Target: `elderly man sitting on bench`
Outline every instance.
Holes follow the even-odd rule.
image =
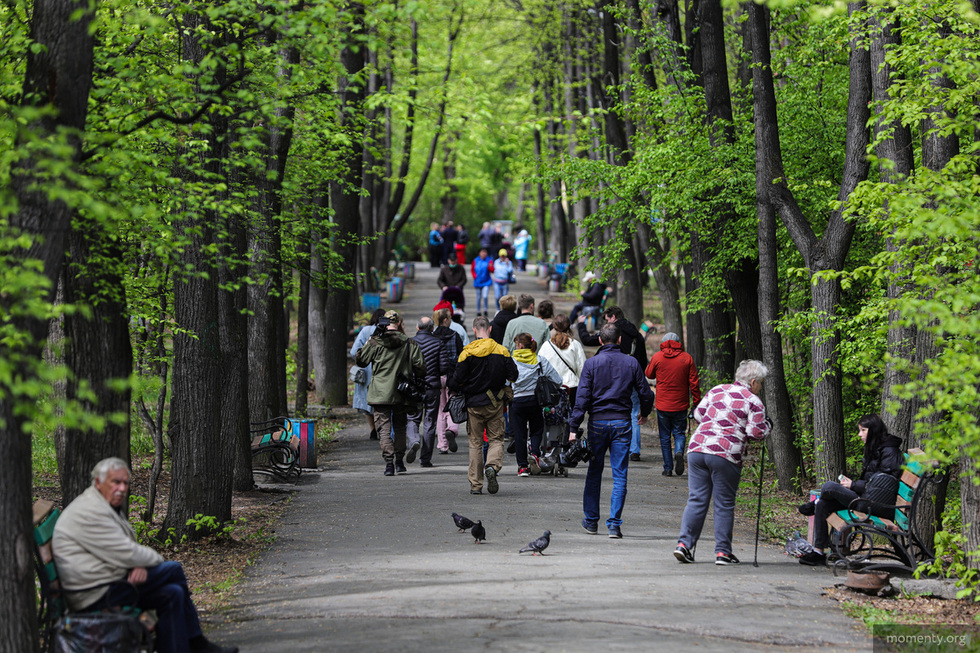
[[[157,651],[164,653],[202,652],[211,653],[237,653],[238,647],[221,647],[204,638],[181,563],[164,561],[159,553],[137,542],[134,530],[121,510],[128,496],[130,473],[127,463],[119,458],[108,458],[98,462],[92,472],[93,483],[66,508],[55,526],[52,542],[52,549],[64,592],[72,610],[94,610],[123,605],[134,605],[142,609],[154,609],[158,612]]]

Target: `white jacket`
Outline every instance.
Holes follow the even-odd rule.
[[[66,508],[56,523],[52,540],[52,551],[58,571],[61,586],[66,590],[92,589],[81,592],[66,591],[65,596],[72,610],[81,610],[100,599],[108,589],[107,583],[124,580],[131,569],[138,567],[153,567],[163,562],[163,557],[153,549],[137,543],[135,532],[125,517],[116,511],[93,485],[89,487]]]
[[[586,360],[586,356],[582,344],[577,340],[571,339],[568,348],[559,351],[550,340],[540,347],[538,355],[548,361],[561,376],[563,385],[570,388],[574,388],[578,386],[581,372]]]

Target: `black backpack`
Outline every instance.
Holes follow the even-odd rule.
[[[457,238],[457,242],[461,244],[467,244],[469,238],[467,230],[464,227],[460,226]]]

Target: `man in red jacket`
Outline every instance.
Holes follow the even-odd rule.
[[[684,471],[684,457],[686,426],[690,408],[697,405],[701,398],[698,373],[692,357],[684,351],[678,335],[670,331],[663,336],[660,349],[651,359],[645,371],[646,377],[655,380],[655,406],[658,416],[659,431],[664,464],[663,476],[682,475]],[[674,448],[670,447],[672,434],[674,438]]]

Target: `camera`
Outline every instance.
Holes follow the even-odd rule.
[[[587,438],[579,431],[575,440],[564,444],[560,456],[560,464],[564,467],[575,468],[579,462],[588,462],[591,458],[591,451],[588,446]]]
[[[424,402],[426,385],[423,380],[416,379],[412,380],[402,373],[398,373],[397,377],[396,390],[403,395],[407,402],[411,403],[420,404]]]
[[[383,316],[378,319],[377,324],[377,328],[384,331],[388,330],[391,324],[391,320],[388,316]]]

